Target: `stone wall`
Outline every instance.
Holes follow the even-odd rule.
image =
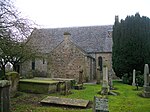
[[[110,52],[106,53],[96,53],[96,58],[95,56],[96,60],[96,66],[98,66],[98,57],[100,57],[101,55],[103,62],[102,61],[104,67],[105,64],[107,66],[109,71],[112,69],[112,53],[108,53]]]
[[[87,75],[86,79],[87,81],[90,80],[96,79],[96,62],[94,58],[88,57],[86,59],[86,65],[87,63],[86,70],[87,68],[86,72],[87,70]]]
[[[21,75],[27,76],[28,75],[33,71],[38,72],[38,74],[37,75],[46,77],[47,73],[47,56],[43,54],[42,58],[40,55],[40,57],[35,59],[35,68],[36,69],[32,70],[32,61],[31,60],[29,61],[24,62],[21,66]]]
[[[111,77],[114,79],[118,79],[114,72],[113,73],[112,66],[112,53],[110,52],[106,52],[104,53],[96,53],[95,56],[96,62],[96,66],[98,66],[98,57],[101,56],[102,58],[103,63],[102,61],[103,66],[107,66],[108,68],[108,72],[111,73],[111,71],[113,76]]]
[[[96,62],[96,67],[98,67],[98,57],[102,57],[102,62],[103,60],[102,64],[107,66],[110,71],[112,68],[112,53],[110,52],[97,52],[95,53],[89,53],[91,56],[95,58]]]
[[[88,53],[91,55],[95,58],[96,62],[96,67],[98,67],[98,58],[101,57],[102,57],[102,66],[107,66],[108,68],[109,73],[112,72],[112,53],[110,52],[100,52],[98,53]],[[113,79],[116,79],[117,78],[113,72]],[[101,76],[101,81],[102,79],[102,78]],[[97,72],[99,72],[98,70]],[[100,75],[102,76],[102,74]],[[97,74],[96,75],[97,77]]]
[[[77,46],[69,40],[69,37],[63,37],[65,38],[64,41],[51,52],[48,57],[48,69],[49,77],[56,78],[72,78],[78,81],[79,75],[79,69],[82,68],[83,70],[83,72],[84,82],[88,76],[89,78],[90,70],[89,72],[90,65],[87,60],[88,60],[87,57],[86,53],[83,51]]]
[[[47,58],[46,57],[42,57],[44,58],[35,59],[35,70],[40,73],[39,76],[43,76],[46,77],[47,73]]]

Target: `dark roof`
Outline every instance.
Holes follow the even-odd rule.
[[[41,29],[35,29],[32,34],[31,37],[35,36],[34,37],[34,44],[36,44],[41,47],[39,47],[39,48],[42,53],[48,53],[50,52],[63,41],[64,37],[63,36],[64,32],[67,32],[71,34],[71,38],[70,40],[78,46],[88,53],[91,52],[112,52],[112,39],[109,35],[108,33],[111,29],[112,31],[112,25],[107,25],[103,26],[98,26],[80,27],[75,27],[63,28],[59,28]]]

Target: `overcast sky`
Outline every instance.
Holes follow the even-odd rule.
[[[140,15],[150,17],[150,0],[15,0],[15,5],[21,13],[22,17],[28,18],[32,20],[36,23],[42,28],[46,27],[47,28],[65,27],[80,26],[102,25],[112,25],[114,22],[115,15],[119,15],[119,19],[124,19],[128,15],[133,15],[137,12],[141,13],[140,14]]]

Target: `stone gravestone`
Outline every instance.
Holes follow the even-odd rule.
[[[99,97],[97,97],[95,95],[94,100],[93,112],[109,112],[108,107],[108,99]]]
[[[11,63],[8,62],[5,67],[6,71],[8,72],[13,71],[13,68],[11,67],[13,67]]]
[[[0,80],[0,112],[10,112],[10,101],[9,90],[10,82],[6,80]]]
[[[108,79],[108,69],[109,68],[105,67],[103,69],[103,80],[101,94],[103,95],[107,95],[109,90]]]
[[[105,80],[108,84],[108,67],[104,67],[103,70],[103,82]]]
[[[109,86],[110,90],[111,90],[115,89],[113,87],[113,80],[112,79],[113,71],[111,70],[109,74],[109,78],[108,83],[109,81]]]
[[[100,67],[101,66],[97,67],[97,84],[100,84]]]
[[[144,69],[144,86],[149,86],[148,78],[149,76],[149,68],[148,64],[145,64]]]
[[[136,85],[135,80],[136,75],[135,77],[136,73],[135,68],[133,71],[133,79],[132,86],[135,86]]]
[[[78,84],[83,84],[83,69],[80,65],[79,70],[79,80]]]
[[[79,79],[78,84],[73,87],[78,90],[83,89],[83,69],[80,65],[79,68]]]
[[[144,91],[142,95],[145,97],[146,97],[150,98],[150,82],[149,78],[150,80],[149,68],[148,64],[145,64],[144,71]]]
[[[19,80],[20,76],[19,78],[19,73],[15,72],[10,72],[6,73],[6,78],[10,83],[10,89],[9,93],[10,91],[10,96],[13,97],[16,95],[18,88]]]
[[[69,92],[70,82],[69,81],[65,81],[65,88],[64,92],[65,94],[63,95],[68,95],[70,91]]]

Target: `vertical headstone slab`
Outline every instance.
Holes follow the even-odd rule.
[[[108,77],[109,81],[109,87],[111,91],[113,88],[113,84],[112,75],[113,73],[111,68],[111,70],[109,74],[109,79]]]
[[[108,67],[103,67],[103,82],[104,80],[107,81],[108,84]]]
[[[148,64],[145,64],[144,69],[144,86],[147,86],[148,84],[148,80],[149,72],[149,68]]]
[[[109,112],[108,105],[108,99],[95,96],[94,97],[94,101],[93,112]]]
[[[108,69],[105,65],[105,67],[103,67],[103,78],[102,87],[101,94],[104,95],[108,95],[109,88],[108,81]]]
[[[100,66],[98,66],[97,69],[97,82],[95,83],[100,84]]]
[[[0,80],[0,112],[10,112],[10,99],[9,92],[10,82],[6,80]]]
[[[136,72],[134,68],[133,73],[133,79],[132,86],[135,86],[136,85],[135,80],[135,78]]]
[[[82,66],[79,66],[79,79],[78,84],[83,84],[83,70]]]
[[[150,88],[149,75],[149,68],[148,64],[145,64],[144,71],[144,90],[142,94],[144,97],[150,98]]]

